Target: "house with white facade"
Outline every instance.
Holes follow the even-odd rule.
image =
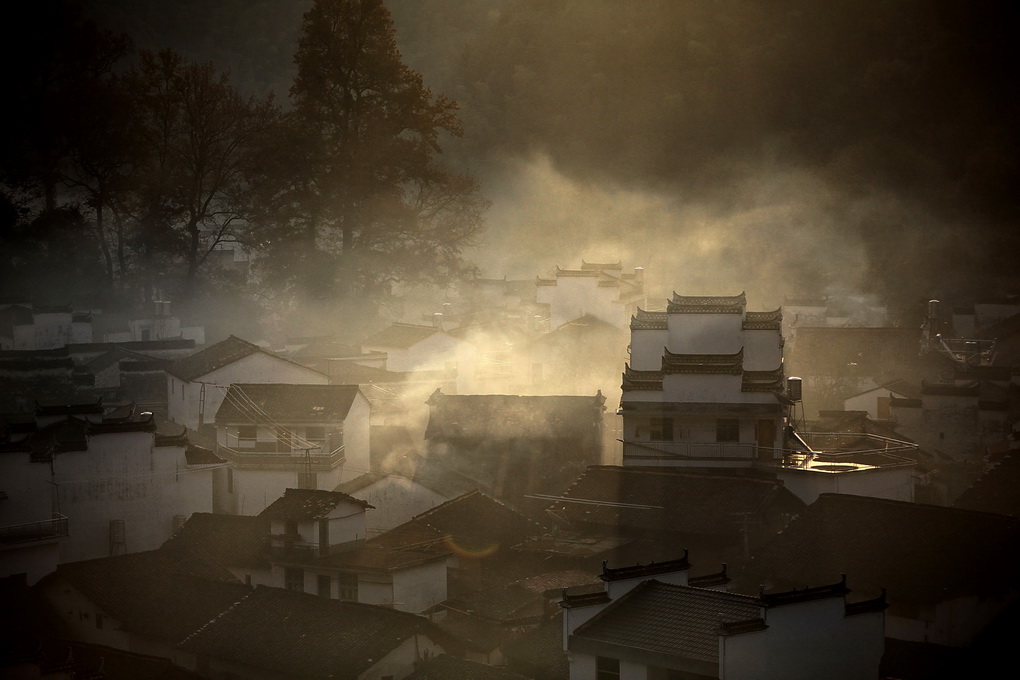
[[[849,603],[845,576],[837,583],[783,592],[764,592],[748,595],[693,584],[687,577],[688,564],[686,557],[663,563],[613,569],[603,566],[604,591],[577,595],[564,592],[563,645],[568,655],[571,679],[616,678],[623,680],[649,680],[653,678],[683,678],[741,680],[788,680],[826,677],[853,680],[879,677],[879,666],[884,649],[883,625],[886,603],[882,596],[863,602]]]
[[[189,356],[176,361],[167,368],[167,414],[169,419],[197,431],[212,423],[229,386],[234,383],[265,383],[326,384],[330,381],[326,375],[269,352],[250,342],[232,336]]]
[[[873,594],[885,589],[889,605],[885,625],[885,636],[898,640],[962,648],[972,645],[981,632],[994,623],[999,615],[1017,602],[1020,595],[1015,572],[1020,553],[1020,519],[983,512],[846,494],[823,494],[754,556],[746,569],[745,588],[764,583],[771,589],[785,589],[819,581],[835,573],[848,573],[859,590]]]
[[[51,571],[57,562],[67,562],[158,548],[174,530],[190,513],[211,511],[213,474],[223,461],[204,457],[191,450],[183,433],[160,433],[151,414],[135,412],[131,405],[111,413],[99,400],[91,403],[39,406],[32,421],[8,428],[0,450],[0,520],[3,549],[2,574],[28,572],[30,582]]]
[[[400,373],[413,372],[449,372],[455,374],[456,390],[461,393],[469,393],[475,390],[478,354],[475,345],[445,331],[438,325],[422,325],[402,323],[394,323],[361,341],[360,348],[363,355],[376,356],[383,352],[386,357],[384,368],[388,371]]]
[[[631,272],[624,272],[622,263],[588,263],[583,261],[580,269],[564,269],[557,267],[549,278],[536,278],[536,300],[539,304],[548,305],[548,328],[555,329],[573,320],[589,315],[599,318],[621,329],[625,329],[630,318],[645,301],[643,268],[636,268]]]
[[[0,350],[42,350],[59,348],[71,344],[92,342],[92,314],[87,310],[76,310],[69,306],[45,307],[35,305],[27,301],[0,302]]]
[[[381,605],[404,611],[421,613],[447,598],[446,552],[441,551],[429,552],[411,549],[395,549],[366,541],[366,513],[374,507],[342,492],[318,490],[287,489],[284,495],[264,510],[259,517],[270,522],[269,560],[272,564],[273,585],[327,598]]]
[[[911,460],[894,455],[917,448],[913,443],[859,433],[850,438],[816,437],[793,429],[793,407],[801,400],[801,381],[786,377],[783,353],[782,310],[755,312],[747,310],[745,293],[734,296],[683,296],[675,293],[663,312],[638,311],[631,321],[631,357],[623,375],[620,413],[623,417],[623,465],[628,466],[659,466],[757,468],[775,475],[808,504],[823,492],[860,493],[898,499],[913,499]]]
[[[792,402],[788,396],[783,363],[782,311],[748,312],[744,293],[734,296],[682,296],[674,293],[664,312],[638,311],[631,321],[631,356],[623,376],[621,410],[624,432],[623,465],[674,465],[689,462],[704,465],[747,465],[754,461],[774,461],[782,457],[784,431]]]
[[[370,404],[357,385],[343,385],[235,383],[226,391],[215,417],[217,452],[231,464],[225,479],[221,480],[216,489],[216,511],[244,514],[258,513],[284,493],[287,488],[330,489],[369,470]]]
[[[247,597],[183,640],[177,647],[179,665],[215,680],[242,678],[254,680],[283,680],[303,678],[350,678],[360,680],[382,680],[408,677],[419,664],[445,652],[445,637],[427,618],[378,606],[329,599],[282,589],[259,586]]]
[[[189,551],[159,549],[63,564],[33,587],[60,622],[65,639],[136,653],[171,659],[175,656],[174,645],[252,593],[251,588],[233,579],[230,572]]]

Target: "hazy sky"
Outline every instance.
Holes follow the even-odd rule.
[[[1015,252],[1020,148],[1015,122],[1020,111],[1012,42],[1019,24],[1012,3],[945,0],[862,1],[642,0],[390,0],[401,52],[435,90],[459,100],[467,134],[445,144],[447,162],[478,175],[492,204],[481,245],[467,254],[490,276],[532,276],[556,264],[573,267],[583,258],[646,266],[653,283],[694,293],[749,291],[751,302],[773,307],[784,296],[849,290],[873,293],[906,305],[934,296],[946,298],[1019,292],[1010,253]],[[145,46],[167,45],[231,68],[242,87],[286,95],[301,15],[309,0],[242,1],[160,3],[92,0],[98,14]]]

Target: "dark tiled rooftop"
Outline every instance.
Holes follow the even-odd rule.
[[[258,586],[251,594],[178,645],[184,651],[229,660],[289,677],[326,678],[356,678],[415,633],[431,634],[437,629],[423,617],[378,606],[338,601],[282,589]]]
[[[171,549],[182,548],[197,550],[222,566],[269,566],[266,557],[270,527],[269,519],[261,517],[207,513],[193,513],[185,523],[163,546]]]
[[[282,496],[265,508],[257,517],[267,520],[289,520],[298,521],[324,518],[341,503],[351,503],[367,509],[373,505],[342,492],[334,491],[287,488]]]
[[[774,512],[796,512],[804,507],[803,503],[777,481],[750,477],[676,472],[613,466],[590,466],[562,496],[583,502],[556,502],[551,508],[556,514],[573,523],[654,531],[667,531],[706,535],[731,535],[740,531],[739,522],[731,519],[748,513],[763,518]],[[602,503],[631,504],[636,507],[618,507]]]
[[[1020,518],[1020,451],[1013,450],[1007,454],[958,497],[954,505],[961,509],[995,513]]]
[[[757,598],[720,591],[668,584],[652,580],[644,582],[614,602],[593,618],[575,630],[572,637],[598,643],[608,643],[712,663],[718,663],[720,624],[726,622],[742,622],[760,618],[762,614],[761,605]]]
[[[437,390],[426,402],[432,407],[425,435],[426,439],[448,439],[525,438],[530,437],[575,440],[592,436],[601,422],[605,399],[601,394],[589,396],[453,395],[446,395]]]
[[[40,583],[56,578],[64,579],[107,614],[121,623],[126,630],[175,642],[202,626],[249,593],[251,588],[237,582],[229,571],[194,551],[179,549],[161,549],[59,565],[55,573]]]
[[[411,675],[407,676],[406,680],[531,680],[526,677],[506,669],[445,655],[441,655],[422,665]]]
[[[222,423],[275,421],[283,423],[334,423],[345,419],[359,391],[358,385],[290,384],[232,384],[216,414],[216,421]]]
[[[432,326],[428,326],[400,323],[395,323],[361,341],[361,347],[405,348],[410,347],[433,335],[443,331]]]
[[[849,574],[849,587],[865,596],[875,596],[881,588],[887,588],[889,602],[935,602],[958,596],[998,597],[1015,587],[1016,565],[1020,559],[1020,519],[974,511],[843,494],[823,494],[754,557],[748,569],[738,577],[744,590],[766,582],[773,588],[802,587],[806,584],[831,582],[841,574]]]

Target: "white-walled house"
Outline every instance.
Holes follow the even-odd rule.
[[[272,565],[272,585],[327,598],[391,607],[398,610],[417,613],[423,612],[447,598],[447,552],[395,549],[366,541],[366,512],[373,509],[372,505],[341,492],[320,490],[287,489],[284,495],[258,515],[270,523],[270,561]]]
[[[1020,599],[1015,566],[1020,556],[1020,519],[990,513],[846,494],[824,494],[755,555],[747,567],[747,586],[763,583],[770,588],[790,588],[835,573],[849,573],[856,588],[870,592],[887,591],[886,636],[897,640],[967,648],[988,625]]]
[[[260,384],[231,384],[216,414],[217,452],[231,463],[228,473],[215,488],[216,511],[244,514],[258,513],[284,493],[287,488],[330,489],[369,470],[370,404],[357,385]]]
[[[408,677],[418,664],[445,652],[442,633],[427,619],[417,615],[376,606],[328,599],[281,589],[259,586],[247,597],[178,644],[178,664],[214,680],[241,678],[256,680],[282,680],[288,678],[349,678],[359,680],[382,680]]]
[[[326,384],[330,381],[326,375],[269,352],[252,343],[230,335],[230,337],[187,357],[178,360],[167,368],[167,413],[170,420],[184,425],[190,429],[198,430],[212,422],[230,384],[237,383],[265,383]]]
[[[638,311],[631,321],[631,359],[624,372],[620,412],[623,417],[623,465],[747,465],[755,461],[773,461],[780,458],[788,412],[781,329],[782,311],[747,312],[745,295],[707,297],[674,295],[663,312]]]
[[[58,540],[57,558],[60,563],[158,548],[188,514],[211,511],[213,475],[218,462],[194,455],[184,436],[160,434],[151,414],[123,413],[113,417],[98,403],[39,407],[31,430],[8,437],[0,457],[0,485],[5,497],[0,503],[0,537],[6,533],[12,541],[4,541],[2,564],[4,574],[27,572],[31,582],[53,569],[53,532],[66,534]],[[18,565],[16,555],[23,556],[34,553],[31,563]],[[38,535],[31,541],[17,539],[19,535],[32,534],[31,527]]]
[[[440,371],[455,371],[457,391],[461,393],[470,393],[476,389],[476,379],[478,352],[474,345],[447,332],[438,327],[403,323],[394,323],[362,341],[360,345],[363,355],[377,355],[383,352],[386,356],[385,370],[393,372]]]
[[[660,678],[719,678],[727,680],[792,680],[824,677],[851,680],[879,677],[879,666],[884,650],[884,598],[848,604],[845,578],[838,583],[788,592],[745,595],[689,584],[686,556],[682,560],[617,569],[603,568],[604,592],[564,595],[563,643],[568,655],[571,679],[616,678],[623,680],[656,680]]]
[[[581,269],[566,269],[556,268],[551,278],[536,278],[536,302],[549,306],[549,328],[555,329],[572,320],[588,315],[596,317],[621,329],[625,329],[631,316],[645,300],[643,268],[637,268],[631,273],[624,273],[622,263],[589,263],[582,261]]]
[[[904,380],[895,380],[863,391],[843,400],[843,408],[847,411],[865,411],[872,420],[892,420],[891,404],[893,399],[918,399],[921,395],[920,388]]]

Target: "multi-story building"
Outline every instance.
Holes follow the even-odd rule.
[[[792,401],[788,398],[783,363],[783,342],[781,332],[781,311],[748,312],[744,293],[734,296],[705,297],[673,295],[665,311],[653,312],[638,310],[631,322],[631,355],[623,376],[621,408],[624,432],[623,465],[673,465],[682,462],[710,465],[744,464],[753,460],[773,460],[781,455],[783,434]]]

